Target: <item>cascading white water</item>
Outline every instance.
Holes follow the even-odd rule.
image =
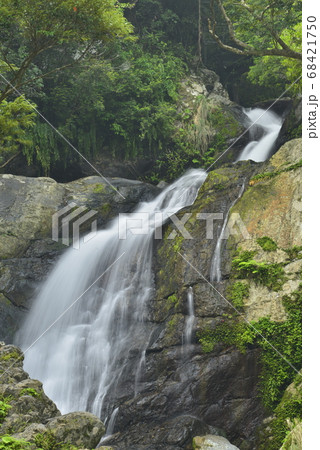
[[[270,111],[266,111],[259,108],[255,108],[244,111],[248,118],[249,123],[247,125],[249,126],[254,123],[249,130],[250,141],[240,154],[236,161],[248,160],[250,159],[256,162],[263,162],[268,158],[278,136],[282,125],[282,118]],[[261,138],[261,127],[263,130],[263,135]]]
[[[225,233],[230,211],[243,194],[245,186],[245,181],[241,187],[238,195],[234,201],[231,204],[225,216],[224,220],[217,242],[213,256],[212,261],[210,273],[210,281],[213,282],[213,281],[220,282],[221,280],[221,252],[222,240],[226,238]]]
[[[55,401],[62,413],[78,410],[90,411],[102,418],[102,405],[114,397],[120,379],[127,383],[129,395],[134,395],[135,386],[132,370],[140,372],[143,361],[132,358],[132,354],[143,354],[150,331],[145,321],[146,303],[153,293],[153,276],[151,266],[154,229],[161,225],[160,214],[165,219],[187,205],[192,204],[207,174],[201,170],[191,170],[177,181],[167,188],[153,201],[141,204],[135,212],[140,214],[139,219],[131,222],[132,216],[120,216],[106,230],[101,231],[78,250],[69,249],[60,260],[44,285],[16,339],[16,343],[25,351],[25,368],[31,376],[42,381],[47,395]],[[104,406],[104,415],[109,416],[108,432],[112,432],[113,424],[116,414],[112,404],[109,409]],[[135,227],[141,230],[144,225],[146,234],[133,234]],[[119,235],[127,235],[127,239],[119,239]]]
[[[184,333],[183,340],[183,348],[184,346],[188,349],[189,348],[187,347],[191,345],[192,338],[192,334],[195,320],[194,301],[194,296],[193,289],[190,285],[187,292],[187,297],[188,315],[186,320]]]

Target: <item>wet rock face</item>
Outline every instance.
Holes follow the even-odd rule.
[[[142,182],[118,178],[108,179],[110,185],[102,178],[94,176],[64,184],[58,183],[50,178],[29,178],[21,176],[5,175],[0,175],[0,329],[0,338],[10,343],[18,325],[23,318],[29,306],[29,302],[40,282],[44,280],[58,258],[67,247],[60,242],[52,241],[52,215],[62,208],[71,203],[88,208],[85,212],[91,210],[98,211],[92,220],[96,219],[99,228],[104,228],[107,222],[120,213],[131,212],[139,202],[151,200],[159,193],[160,189]],[[87,221],[80,229],[81,234],[90,231],[91,221]],[[61,237],[61,219],[60,221],[60,233]]]
[[[148,322],[150,329],[146,336],[146,354],[145,363],[136,386],[136,396],[120,379],[118,388],[119,392],[128,394],[114,399],[114,408],[119,407],[113,435],[105,442],[116,448],[141,448],[156,449],[191,448],[193,436],[207,434],[225,434],[229,439],[250,440],[256,427],[263,416],[263,410],[257,397],[257,380],[259,372],[258,351],[253,348],[243,355],[233,348],[217,347],[213,353],[204,354],[197,339],[197,332],[221,320],[230,313],[230,306],[208,283],[212,257],[225,215],[236,198],[245,179],[256,169],[256,165],[249,163],[240,163],[236,170],[233,165],[210,172],[193,206],[182,211],[177,215],[181,221],[185,212],[190,214],[185,227],[193,239],[188,239],[178,234],[172,239],[167,239],[175,228],[170,222],[163,230],[164,239],[155,243],[155,296],[150,303]],[[187,295],[189,286],[193,286],[195,315],[195,321],[191,345],[183,346],[183,337],[188,316]],[[197,214],[223,214],[214,220],[211,229],[203,217],[199,220]],[[177,418],[187,416],[193,419],[178,425]],[[138,365],[140,354],[132,364],[133,371]],[[219,292],[224,287],[225,279],[220,283]],[[110,406],[110,397],[106,402]]]
[[[299,159],[299,141],[293,141],[285,146],[268,162],[259,164],[241,163],[235,166],[223,167],[209,173],[208,178],[200,190],[194,205],[177,214],[181,221],[185,212],[191,213],[185,227],[193,239],[188,239],[178,234],[171,239],[167,239],[175,228],[170,222],[164,230],[164,239],[155,244],[155,295],[150,304],[149,313],[150,334],[146,333],[147,346],[144,366],[137,384],[135,398],[127,383],[124,389],[119,382],[119,391],[126,394],[113,399],[114,408],[118,407],[114,435],[108,438],[107,443],[116,448],[192,448],[190,436],[209,434],[225,435],[234,445],[247,449],[255,449],[255,434],[266,413],[259,399],[258,387],[260,370],[258,349],[250,348],[243,354],[234,348],[218,344],[210,354],[203,353],[197,337],[198,332],[227,320],[234,311],[226,300],[230,274],[230,262],[237,247],[259,250],[257,256],[270,262],[285,262],[288,254],[281,248],[271,252],[264,252],[255,240],[259,237],[269,236],[285,248],[300,244],[299,226],[301,219],[293,210],[299,204],[300,180],[299,167],[292,167]],[[244,312],[250,320],[256,320],[272,311],[274,320],[285,320],[281,303],[281,295],[296,289],[300,270],[299,261],[288,262],[283,268],[287,278],[282,288],[283,292],[274,293],[258,286],[251,286]],[[221,267],[222,281],[213,286],[208,283],[212,258],[222,224],[221,219],[214,220],[211,232],[214,239],[207,239],[207,229],[205,220],[197,220],[197,214],[226,213],[239,194],[239,189],[245,181],[245,192],[232,209],[228,225],[229,237],[222,242]],[[188,316],[187,293],[190,285],[193,289],[195,320],[191,346],[183,346],[183,337]],[[187,426],[189,432],[185,434],[177,428],[176,418],[187,415],[196,419],[208,427],[207,431],[197,432],[195,422],[189,422]],[[263,177],[255,184],[249,183],[255,174],[274,172],[270,179]],[[239,214],[241,223],[231,223],[232,213]],[[138,356],[131,363],[131,370],[138,366]],[[173,432],[177,439],[174,443],[169,439]],[[214,427],[218,432],[212,433],[209,427]],[[258,221],[261,214],[265,220]]]

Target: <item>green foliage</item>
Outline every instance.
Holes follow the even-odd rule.
[[[260,377],[260,383],[261,395],[264,403],[267,408],[272,409],[278,404],[285,389],[292,381],[296,374],[294,367],[298,370],[301,368],[302,348],[302,313],[301,287],[290,296],[283,296],[283,303],[286,309],[288,317],[285,322],[274,322],[267,318],[263,318],[250,324],[233,320],[219,323],[214,329],[206,329],[197,334],[204,352],[211,352],[217,343],[222,343],[226,345],[235,345],[240,351],[244,352],[248,345],[256,345],[262,349],[261,355],[262,369]]]
[[[5,397],[1,396],[0,399],[0,422],[1,424],[6,416],[7,416],[9,409],[11,409],[10,401],[13,399],[10,397]]]
[[[173,294],[169,296],[167,300],[168,304],[168,305],[172,306],[176,306],[175,307],[179,304],[179,300],[176,294]]]
[[[56,84],[48,94],[48,101],[51,105],[51,114],[54,114],[59,131],[72,142],[81,153],[87,156],[93,155],[102,150],[112,158],[123,159],[134,159],[139,157],[154,158],[166,150],[172,140],[175,121],[178,117],[176,105],[178,97],[179,80],[184,73],[185,68],[181,60],[170,53],[163,43],[158,42],[158,52],[149,53],[136,43],[130,43],[119,45],[112,50],[113,58],[112,65],[109,60],[92,62],[89,66],[84,65],[59,77]],[[61,158],[70,159],[70,149],[61,139],[55,146]]]
[[[247,345],[253,343],[255,335],[251,328],[247,326],[247,324],[243,322],[231,321],[221,321],[214,329],[208,328],[198,333],[198,338],[202,348],[203,352],[208,353],[214,350],[215,346],[219,343],[222,343],[228,346],[236,346],[240,352],[244,353],[246,351]]]
[[[246,252],[241,252],[233,259],[232,263],[232,267],[235,273],[236,278],[248,278],[252,279],[256,282],[261,284],[273,290],[279,290],[283,284],[285,280],[284,271],[282,265],[277,263],[272,263],[260,262],[253,259],[252,260],[253,252],[244,251]]]
[[[31,105],[27,102],[23,96],[21,96],[12,101],[3,100],[0,104],[0,158],[6,160],[10,155],[12,153],[20,149],[21,146],[30,147],[32,142],[28,137],[28,130],[33,127],[34,121],[35,113]]]
[[[236,308],[242,308],[244,304],[243,302],[245,298],[249,297],[249,285],[245,283],[239,281],[234,283],[233,283],[229,289],[230,295],[230,299],[235,307]]]
[[[25,388],[20,391],[19,396],[28,395],[35,397],[39,397],[40,395],[35,389],[31,388]]]
[[[226,149],[228,141],[239,133],[239,125],[232,115],[218,106],[212,106],[204,96],[199,95],[196,102],[193,110],[186,108],[179,118],[180,127],[177,129],[173,129],[172,143],[158,159],[155,166],[157,173],[160,174],[160,178],[171,181],[181,175],[186,167],[209,167],[217,158],[220,152]]]
[[[296,59],[271,56],[265,56],[254,59],[254,65],[249,68],[248,78],[254,83],[263,86],[276,86],[280,90],[287,88],[301,76],[302,69],[300,60]],[[296,25],[289,29],[284,29],[281,37],[293,50],[301,52],[302,44],[302,24],[300,20]],[[290,90],[290,93],[301,94],[302,84],[301,78],[294,84]]]
[[[263,250],[267,252],[274,251],[278,248],[277,244],[270,238],[266,236],[257,239],[257,242]]]
[[[91,59],[94,53],[89,51],[93,46],[97,46],[102,42],[109,42],[121,38],[128,38],[132,30],[132,25],[124,18],[122,5],[115,0],[67,0],[62,2],[58,0],[53,0],[49,4],[43,0],[7,0],[1,2],[0,37],[0,55],[2,55],[2,66],[7,65],[4,69],[13,86],[19,86],[39,54],[53,48],[68,44],[73,44],[77,46],[76,50],[70,63],[75,63],[77,59],[90,55]],[[12,89],[8,84],[0,98],[2,100],[12,93]],[[47,72],[40,72],[40,78]]]
[[[37,121],[34,126],[30,131],[28,136],[31,142],[32,142],[32,146],[23,146],[23,152],[27,160],[28,164],[34,163],[38,162],[42,168],[45,175],[49,174],[50,167],[58,160],[60,156],[58,148],[58,140],[59,138],[55,131],[48,125],[44,123]]]
[[[1,437],[0,438],[0,450],[4,449],[19,450],[25,450],[30,449],[30,448],[32,444],[22,439],[17,439],[9,435],[5,435]],[[42,449],[37,449],[40,450]]]

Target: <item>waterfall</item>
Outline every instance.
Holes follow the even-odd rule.
[[[265,111],[259,108],[253,108],[255,109],[245,110],[248,120],[247,127],[254,123],[249,130],[251,140],[241,152],[236,161],[248,160],[250,159],[257,162],[265,161],[268,158],[278,136],[282,125],[282,119],[274,113],[270,111]],[[230,211],[231,209],[242,195],[246,184],[244,182],[236,199],[231,204],[225,216],[223,224],[216,245],[212,260],[210,274],[210,281],[221,282],[221,254],[222,240],[225,239],[225,233]]]
[[[254,123],[249,130],[250,141],[240,154],[236,161],[248,160],[250,159],[256,162],[260,162],[265,161],[269,157],[276,140],[279,134],[282,124],[282,118],[270,111],[265,111],[259,108],[255,108],[244,111],[248,118],[248,122],[247,127]],[[263,132],[261,137],[261,131]]]
[[[183,346],[187,349],[191,344],[192,338],[192,334],[195,320],[194,303],[194,297],[193,288],[189,286],[187,293],[187,298],[188,316],[186,320],[185,328],[184,332],[183,341]]]
[[[245,186],[245,181],[244,181],[235,200],[232,202],[225,216],[224,220],[217,242],[213,256],[211,265],[210,276],[210,281],[213,282],[213,281],[220,282],[221,280],[221,254],[222,240],[226,238],[225,233],[230,211],[243,194]]]
[[[108,229],[100,231],[78,250],[68,249],[57,264],[35,300],[26,320],[15,339],[25,352],[25,369],[32,377],[42,381],[47,395],[54,400],[62,413],[80,410],[90,411],[105,420],[109,419],[108,432],[111,434],[117,411],[111,400],[128,395],[133,397],[144,361],[143,351],[150,335],[151,324],[146,320],[146,305],[154,291],[153,275],[151,267],[154,232],[168,217],[184,207],[193,203],[199,189],[206,177],[206,172],[201,170],[191,170],[159,194],[153,201],[141,204],[136,210],[140,218],[134,221],[131,215],[121,215],[111,223]],[[138,234],[137,227],[144,228],[145,234]],[[118,390],[120,379],[122,391]],[[127,235],[126,239],[118,238]],[[163,217],[162,223],[158,216]]]

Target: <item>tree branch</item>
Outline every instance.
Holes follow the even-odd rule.
[[[253,47],[237,38],[231,19],[228,16],[221,0],[211,0],[210,6],[211,10],[212,20],[208,19],[209,32],[221,48],[239,55],[248,56],[279,56],[297,59],[302,59],[301,53],[292,50],[280,37],[265,21],[263,16],[266,11],[266,9],[262,12],[261,16],[257,16],[251,8],[242,0],[241,3],[244,8],[267,29],[275,41],[279,44],[281,48],[275,47],[271,49],[260,49]],[[215,3],[220,11],[227,25],[229,37],[236,46],[226,44],[221,40],[216,31],[216,25],[214,5]]]

